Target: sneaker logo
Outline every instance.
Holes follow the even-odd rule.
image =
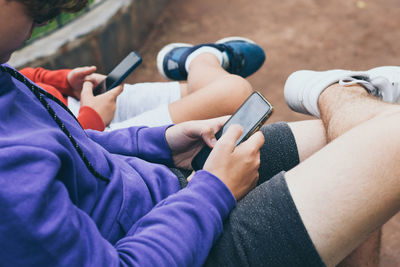
[[[179,67],[178,63],[170,59],[169,59],[167,63],[167,66],[168,70],[178,69]]]

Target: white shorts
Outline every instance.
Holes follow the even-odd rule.
[[[151,83],[147,83],[125,84],[123,92],[117,97],[117,106],[114,118],[110,124],[105,130],[107,131],[134,126],[140,126],[144,125],[152,127],[169,124],[173,123],[167,105],[181,98],[181,94],[179,82],[153,82]],[[76,117],[79,114],[80,102],[74,98],[68,96],[68,106]]]

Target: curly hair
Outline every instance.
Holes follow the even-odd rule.
[[[27,7],[28,14],[32,17],[35,22],[40,23],[53,19],[57,16],[62,12],[66,12],[71,13],[79,11],[88,5],[88,0],[50,0],[46,1],[40,0],[6,0],[9,1],[17,1],[21,3]]]

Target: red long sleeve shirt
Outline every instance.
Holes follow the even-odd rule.
[[[67,97],[69,96],[73,97],[72,89],[67,80],[68,73],[72,70],[66,69],[52,71],[41,68],[23,68],[20,72],[38,85],[49,93],[56,97],[66,105],[68,105]],[[95,110],[88,106],[81,106],[79,112],[77,119],[84,129],[92,129],[102,131],[105,129],[105,125],[101,117]]]

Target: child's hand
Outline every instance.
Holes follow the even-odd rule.
[[[231,125],[228,129],[217,142],[205,163],[203,169],[212,173],[221,179],[231,191],[237,200],[241,199],[245,195],[256,185],[259,175],[258,171],[260,163],[260,149],[264,142],[264,136],[259,130],[251,136],[244,142],[235,147],[235,143],[241,135],[243,130],[239,125]]]
[[[81,93],[80,102],[81,106],[88,106],[95,110],[103,120],[107,127],[112,120],[116,109],[116,101],[117,97],[123,90],[123,86],[121,85],[114,88],[110,90],[105,93],[95,96],[93,94],[93,84],[87,81],[83,83],[83,88]]]
[[[191,169],[191,162],[193,158],[201,149],[205,144],[212,147],[216,141],[215,134],[221,127],[228,117],[227,116],[205,120],[189,121],[177,124],[167,129],[165,134],[167,142],[171,150],[175,166],[186,169]]]
[[[98,69],[94,66],[90,66],[92,67],[82,67],[76,68],[70,71],[67,77],[67,80],[72,89],[73,95],[75,98],[80,99],[84,81],[89,81],[95,86],[101,82],[106,76],[99,74],[95,73],[96,69]]]
[[[264,136],[259,130],[251,136],[245,141],[237,146],[234,145],[243,132],[242,126],[236,125],[231,125],[218,141],[215,140],[215,134],[227,120],[228,116],[218,118],[206,120],[184,122],[173,126],[167,129],[165,135],[172,154],[175,166],[186,169],[190,169],[193,157],[198,153],[205,143],[213,149],[205,163],[203,169],[215,175],[225,183],[237,200],[241,199],[245,195],[257,184],[259,174],[258,173],[260,162],[260,149],[264,143]],[[189,176],[188,180],[192,179]]]

